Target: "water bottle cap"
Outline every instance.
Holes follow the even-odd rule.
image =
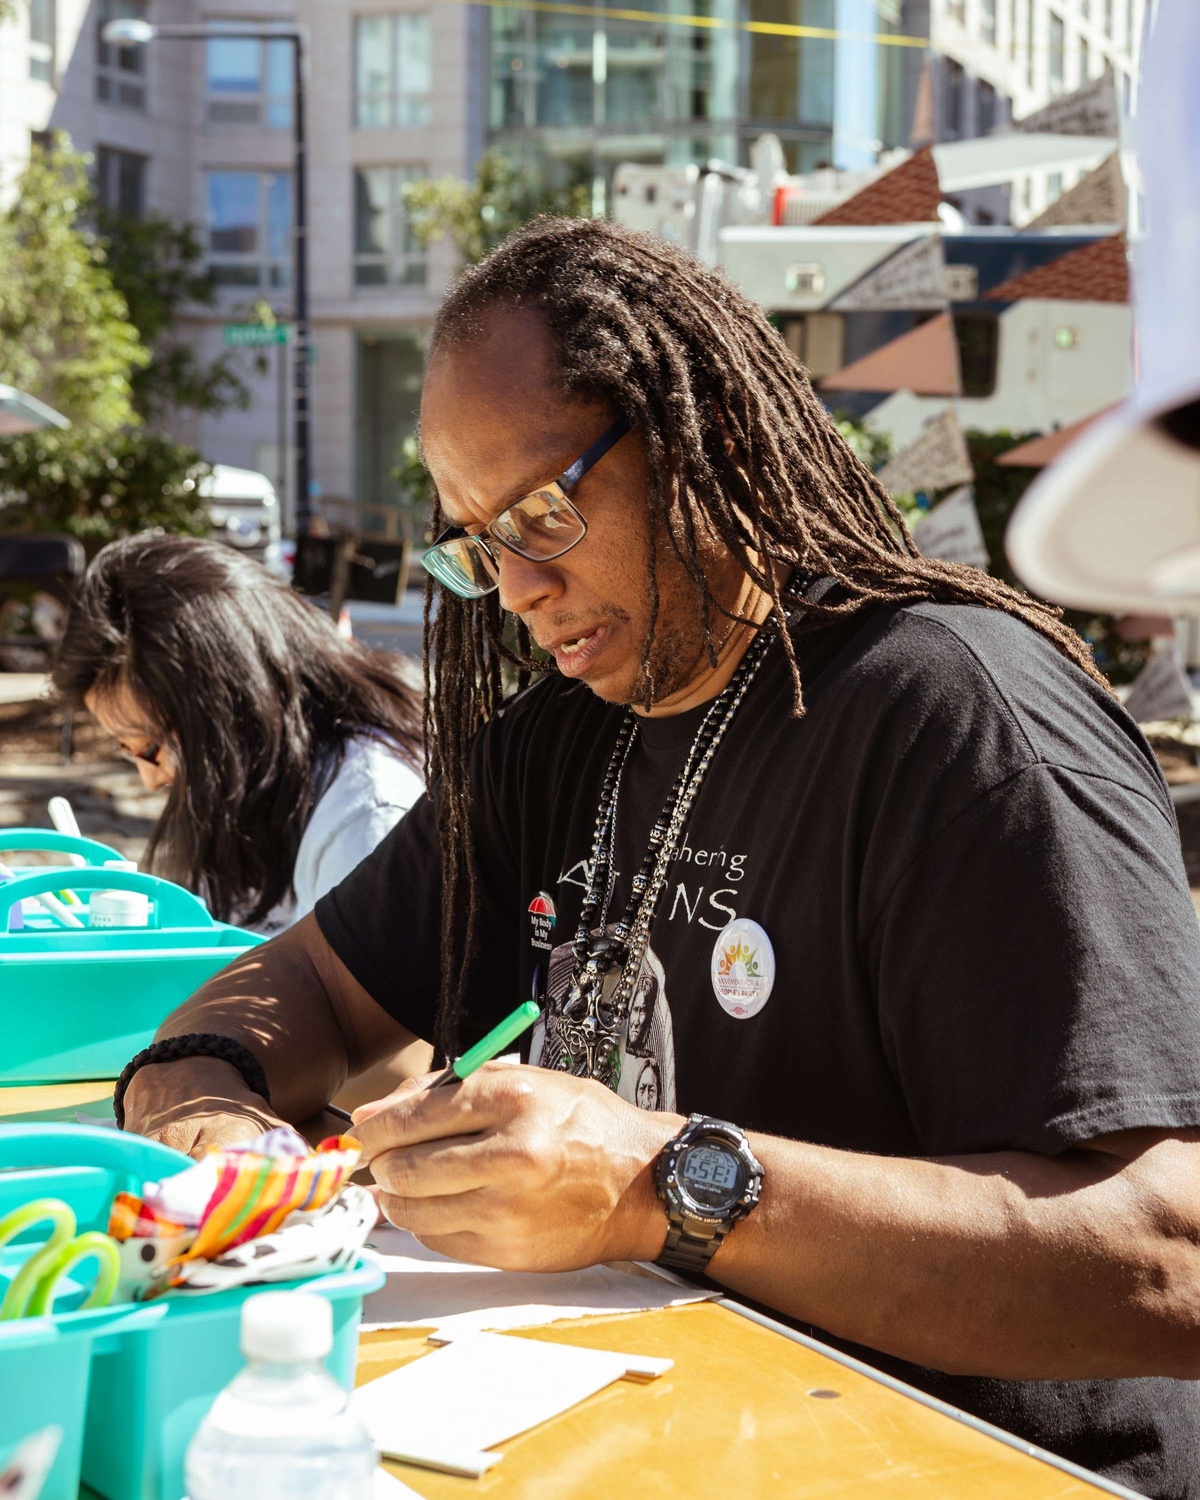
[[[248,1359],[285,1363],[323,1359],[331,1351],[333,1344],[332,1308],[330,1302],[322,1296],[303,1292],[263,1292],[250,1297],[242,1307],[240,1345],[242,1354]]]

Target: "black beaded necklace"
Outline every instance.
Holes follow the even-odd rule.
[[[591,871],[572,947],[574,962],[566,1003],[557,1019],[558,1050],[552,1065],[559,1070],[598,1080],[615,1089],[619,1083],[621,1034],[661,893],[685,825],[713,757],[778,631],[773,621],[761,627],[724,690],[711,702],[653,828],[624,910],[610,934],[606,932],[607,909],[612,894],[616,815],[622,776],[639,727],[632,710],[626,710],[604,777],[592,844]],[[609,996],[604,993],[604,979],[616,968],[621,972]],[[785,596],[793,601],[804,587],[802,581],[792,581]]]

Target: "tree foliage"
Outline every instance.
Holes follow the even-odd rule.
[[[214,414],[233,408],[248,409],[251,394],[243,379],[238,355],[230,351],[206,364],[197,358],[194,348],[174,334],[180,315],[187,306],[212,306],[217,290],[203,263],[204,250],[194,225],[153,214],[141,220],[101,210],[96,216],[114,284],[126,300],[129,318],[152,353],[152,360],[133,375],[133,399],[139,413],[148,420],[160,420],[171,411],[182,409]]]
[[[478,159],[473,182],[451,176],[413,181],[404,187],[404,201],[417,239],[423,244],[448,238],[464,262],[477,263],[513,231],[542,212],[578,217],[590,214],[590,192],[580,183],[560,191],[547,187],[533,173],[515,163],[495,147]]]
[[[35,150],[11,204],[0,216],[0,380],[37,395],[74,421],[107,431],[137,420],[133,388],[134,375],[149,364],[151,356],[130,318],[125,300],[114,284],[103,242],[83,221],[91,199],[86,158],[61,145]]]
[[[206,535],[211,527],[207,507],[199,492],[200,482],[209,470],[195,450],[143,427],[128,427],[101,434],[79,428],[28,433],[0,440],[0,497],[0,530],[65,532],[80,539],[90,555],[112,540],[153,527],[187,535]]]

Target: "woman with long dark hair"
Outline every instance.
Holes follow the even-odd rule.
[[[146,787],[167,792],[166,807],[150,839],[147,861],[153,870],[201,894],[216,917],[262,932],[277,932],[300,918],[374,848],[422,792],[420,696],[402,678],[396,658],[341,637],[329,618],[252,560],[219,542],[142,534],[104,547],[89,567],[71,613],[54,672],[55,685],[69,704],[85,707],[133,761]]]

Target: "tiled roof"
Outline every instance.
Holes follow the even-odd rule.
[[[873,225],[936,221],[941,200],[941,191],[932,149],[926,147],[827,212],[814,222],[819,225]]]
[[[1130,299],[1130,278],[1125,235],[1117,233],[1066,253],[1040,266],[1004,282],[986,294],[989,299],[1009,302],[1033,298],[1050,300],[1128,303]]]

